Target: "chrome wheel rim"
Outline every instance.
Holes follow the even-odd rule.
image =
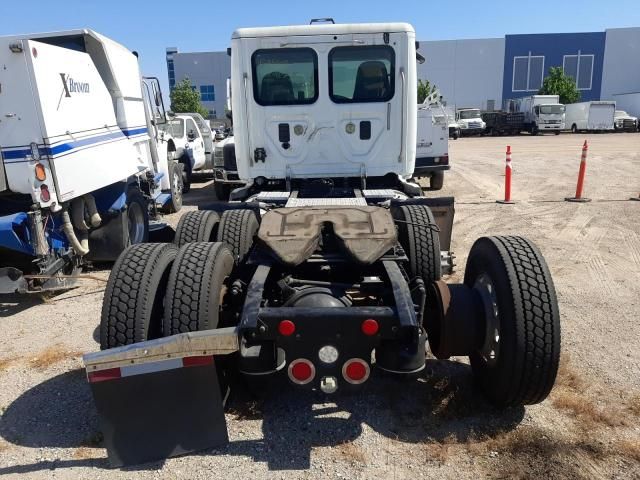
[[[485,363],[492,366],[496,364],[499,358],[501,334],[500,333],[500,323],[499,312],[495,287],[491,278],[486,273],[482,273],[476,280],[473,287],[479,294],[484,308],[485,318],[485,333],[483,345],[479,348],[479,353]]]

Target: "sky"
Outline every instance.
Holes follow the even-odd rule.
[[[393,0],[315,0],[311,1],[249,0],[210,1],[196,0],[159,0],[142,2],[135,0],[24,0],[18,1],[0,0],[0,35],[53,31],[77,28],[91,28],[138,52],[143,75],[160,77],[165,95],[168,89],[165,56],[166,47],[173,46],[184,52],[195,51],[225,50],[229,46],[231,34],[235,28],[242,27],[306,24],[311,18],[332,17],[339,23],[404,21],[413,24],[419,40],[440,40],[470,38],[502,37],[506,34],[603,31],[607,28],[640,26],[640,5],[637,0],[618,0],[614,1],[590,0],[575,1],[567,0],[486,0],[482,1],[454,0],[435,1]]]

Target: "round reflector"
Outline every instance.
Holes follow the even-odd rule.
[[[301,385],[307,384],[314,378],[315,374],[315,367],[309,360],[305,359],[298,359],[291,362],[288,369],[288,373],[291,380],[295,383]]]
[[[368,379],[370,372],[369,366],[364,360],[360,359],[349,359],[343,366],[343,375],[346,381],[353,384],[360,384],[364,382]]]
[[[379,328],[378,322],[376,320],[372,319],[365,319],[361,325],[361,329],[364,334],[370,336],[374,335],[378,332]]]
[[[41,201],[46,203],[50,201],[50,193],[47,186],[47,185],[42,184],[40,190],[41,188],[41,195],[40,193],[41,199]]]
[[[278,330],[280,334],[284,336],[288,336],[292,335],[295,331],[295,325],[292,321],[288,320],[282,320],[279,324],[278,326]]]
[[[43,181],[46,180],[46,171],[44,165],[40,163],[37,163],[34,168],[35,172],[36,179],[39,181]]]

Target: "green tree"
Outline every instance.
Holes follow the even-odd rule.
[[[436,90],[436,86],[431,84],[428,79],[424,81],[420,79],[418,80],[417,91],[418,103],[423,103],[426,98]]]
[[[200,113],[205,118],[209,118],[209,111],[202,105],[200,93],[193,88],[189,79],[185,78],[174,87],[170,92],[171,110],[175,113]]]
[[[549,75],[544,79],[542,87],[539,91],[539,94],[546,95],[559,95],[559,101],[563,104],[569,104],[578,102],[580,98],[580,93],[577,88],[576,82],[572,77],[565,75],[561,67],[551,67],[549,70]]]

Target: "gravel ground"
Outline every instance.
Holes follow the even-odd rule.
[[[447,174],[442,194],[457,197],[453,242],[459,266],[451,281],[461,281],[468,250],[476,237],[488,234],[517,234],[529,236],[543,250],[554,277],[561,309],[563,354],[560,376],[549,399],[539,405],[502,412],[495,411],[473,390],[470,369],[463,358],[446,362],[430,360],[424,373],[414,381],[400,381],[375,375],[361,394],[327,398],[284,387],[256,401],[242,393],[232,399],[227,417],[231,444],[223,448],[119,471],[108,467],[91,398],[81,367],[81,353],[98,350],[97,333],[104,281],[84,280],[81,287],[56,296],[0,298],[0,406],[0,475],[9,478],[211,478],[363,478],[636,478],[640,478],[640,212],[640,202],[627,201],[640,193],[640,134],[589,135],[589,161],[585,194],[594,201],[582,205],[562,201],[573,194],[583,137],[574,135],[501,138],[467,138],[450,142],[453,169]],[[494,203],[502,195],[505,145],[510,143],[513,150],[513,206]],[[213,199],[212,184],[203,179],[185,198],[186,210]],[[106,280],[108,270],[96,270],[91,275]]]

